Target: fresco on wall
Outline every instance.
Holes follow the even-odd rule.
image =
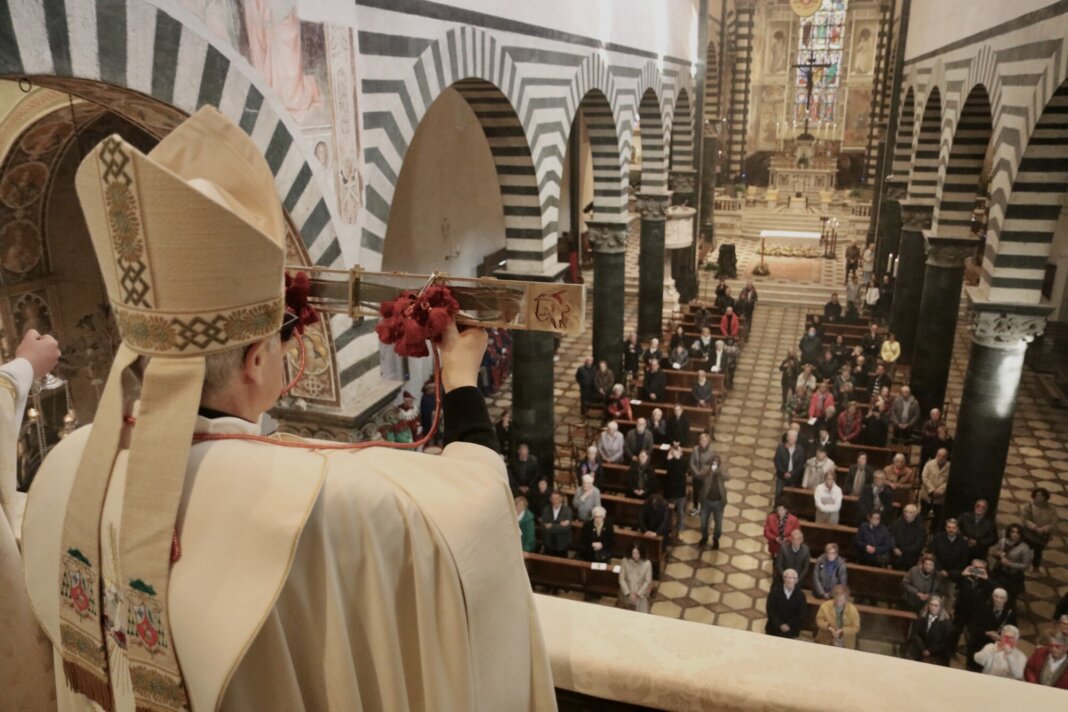
[[[774,151],[778,149],[778,124],[783,121],[785,96],[785,87],[781,85],[765,85],[760,88],[758,100],[756,134],[757,139],[756,144],[757,150],[765,150]]]
[[[768,26],[767,44],[765,58],[765,73],[777,75],[786,74],[788,68],[790,54],[789,50],[790,28],[790,22],[771,22]]]
[[[857,22],[854,26],[854,37],[850,65],[853,74],[860,75],[869,75],[873,73],[875,61],[875,50],[877,26],[875,22]]]
[[[235,48],[240,47],[241,29],[238,8],[231,0],[180,0],[180,4],[201,20],[218,38]]]
[[[848,89],[847,97],[843,138],[843,147],[864,148],[866,145],[870,120],[870,114],[872,91],[871,85],[864,87],[852,87]]]
[[[351,29],[328,26],[326,30],[327,56],[333,106],[335,157],[333,172],[337,188],[339,211],[344,222],[355,225],[362,204],[363,180],[361,169],[361,142],[358,115],[357,74],[355,43]]]

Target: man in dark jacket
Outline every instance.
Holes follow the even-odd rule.
[[[874,468],[867,462],[867,453],[861,451],[857,456],[856,462],[851,465],[843,488],[846,494],[854,495],[859,497],[860,493],[867,487],[871,485],[874,479]]]
[[[780,548],[774,558],[774,579],[779,581],[786,570],[795,570],[800,582],[804,583],[811,567],[811,555],[809,547],[804,543],[804,536],[801,529],[797,529],[792,532],[788,543]]]
[[[659,360],[654,360],[650,361],[644,376],[642,394],[645,399],[659,403],[664,401],[666,389],[666,378],[665,374],[661,369]]]
[[[571,545],[572,529],[572,512],[570,508],[564,501],[561,492],[554,491],[550,496],[550,502],[542,512],[541,521],[544,528],[543,543],[546,554],[566,558]]]
[[[889,520],[891,516],[893,500],[893,490],[885,483],[885,474],[881,469],[874,472],[872,485],[864,488],[858,496],[858,510],[860,523],[866,521],[871,513],[878,513],[885,516]]]
[[[989,577],[988,565],[985,559],[975,559],[962,571],[957,589],[954,611],[954,650],[962,632],[982,607],[989,603],[994,586]]]
[[[972,512],[966,512],[959,515],[958,522],[960,533],[968,543],[969,549],[969,557],[973,559],[978,558],[986,559],[989,550],[998,540],[996,524],[993,518],[987,517],[988,503],[986,499],[978,499],[975,503]]]
[[[670,510],[664,497],[658,493],[651,496],[642,505],[639,512],[639,531],[644,534],[655,534],[666,538],[670,533],[670,527],[671,517]]]
[[[784,486],[800,486],[803,478],[806,460],[804,449],[798,442],[798,432],[791,430],[786,435],[786,442],[779,445],[776,450],[773,460],[775,471],[775,497],[776,501],[780,499]]]
[[[823,350],[822,341],[816,329],[813,325],[802,338],[799,343],[802,364],[806,364],[817,365]]]
[[[542,478],[539,469],[537,457],[529,453],[528,443],[520,443],[517,450],[517,455],[511,463],[509,469],[509,479],[513,492],[516,496],[527,495],[532,488],[536,486],[537,480]]]
[[[626,460],[631,462],[636,461],[641,452],[649,453],[652,449],[654,445],[654,437],[651,430],[647,426],[647,422],[645,418],[639,418],[636,423],[636,427],[626,434],[624,445],[624,453]]]
[[[960,535],[957,519],[946,519],[944,531],[938,533],[932,538],[931,551],[935,556],[939,574],[951,584],[950,589],[954,589],[960,580],[961,573],[970,561],[968,542]]]
[[[916,505],[910,504],[904,507],[903,516],[894,522],[891,528],[891,535],[894,541],[893,558],[893,564],[895,569],[907,571],[918,562],[926,541],[926,530],[923,520],[919,518]]]
[[[687,447],[688,443],[690,427],[690,421],[682,405],[677,403],[673,409],[673,413],[667,418],[666,442],[673,444],[677,443],[682,447]]]
[[[587,408],[593,400],[593,396],[595,384],[595,379],[597,370],[595,365],[593,356],[587,356],[583,364],[576,370],[575,379],[579,386],[582,412],[585,413]]]
[[[879,333],[877,324],[871,323],[869,328],[869,332],[862,338],[861,343],[862,348],[867,358],[870,363],[875,363],[880,353],[883,340]]]
[[[842,316],[842,307],[837,293],[832,293],[829,301],[824,308],[824,321],[828,323],[833,323],[839,321]]]
[[[881,516],[879,512],[872,511],[868,517],[868,521],[861,525],[858,529],[855,541],[857,549],[857,562],[866,565],[884,567],[888,565],[893,548],[894,543],[889,531],[881,522]]]
[[[765,629],[767,635],[797,639],[803,626],[807,607],[805,596],[798,584],[798,573],[791,568],[782,572],[782,583],[773,585],[766,603],[766,610],[768,617]]]

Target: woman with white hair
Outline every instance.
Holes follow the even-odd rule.
[[[990,643],[974,654],[974,660],[981,666],[984,674],[1019,680],[1023,679],[1024,671],[1027,661],[1027,656],[1016,647],[1020,636],[1019,630],[1015,626],[1007,625],[1001,631],[998,641]]]
[[[612,524],[607,519],[605,507],[597,506],[592,509],[592,520],[584,524],[581,530],[579,552],[582,559],[593,562],[606,563],[612,558],[614,547],[614,532]]]
[[[594,478],[591,474],[582,475],[581,486],[574,496],[572,503],[572,510],[580,521],[587,522],[592,518],[593,508],[601,506],[601,495],[599,489],[594,486]]]
[[[613,420],[607,423],[606,429],[602,433],[598,441],[596,448],[602,462],[613,463],[619,463],[623,462],[625,441],[623,434],[619,432],[619,427],[617,422]]]
[[[578,465],[578,476],[581,478],[586,475],[591,475],[594,479],[594,486],[600,487],[603,474],[603,468],[598,448],[596,444],[591,444],[586,451],[587,458]]]
[[[608,417],[615,419],[634,420],[633,414],[629,398],[626,397],[623,384],[615,384],[606,401],[606,413]]]

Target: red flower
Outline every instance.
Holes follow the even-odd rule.
[[[316,309],[309,303],[310,287],[310,279],[307,273],[301,271],[292,276],[288,273],[285,274],[285,297],[286,311],[297,316],[298,320],[294,330],[299,334],[303,334],[306,327],[318,322],[320,318]]]
[[[459,304],[446,285],[433,285],[419,295],[404,291],[394,300],[382,303],[380,309],[383,319],[375,329],[382,343],[394,345],[395,352],[403,356],[428,356],[429,352],[426,345],[427,339],[439,344],[446,328],[459,310]]]

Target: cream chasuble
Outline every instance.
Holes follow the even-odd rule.
[[[503,462],[496,453],[477,445],[453,442],[440,457],[378,448],[356,451],[312,451],[237,440],[198,443],[192,447],[178,519],[182,555],[171,571],[169,590],[171,631],[193,710],[273,710],[297,711],[415,710],[555,710],[555,695],[524,564]],[[83,427],[57,446],[36,477],[25,516],[27,581],[35,611],[53,644],[59,644],[59,612],[54,573],[59,567],[62,515],[89,430]],[[113,575],[127,459],[124,449],[116,460],[101,523],[102,568],[105,585]],[[135,610],[138,627],[110,631],[106,639],[117,712],[134,710],[123,645],[128,636],[143,635],[153,619]],[[198,419],[197,431],[255,433],[258,427],[236,418]],[[67,690],[61,671],[57,676],[61,710],[95,709],[87,699]],[[138,602],[105,600],[107,620],[128,621],[124,608]]]

